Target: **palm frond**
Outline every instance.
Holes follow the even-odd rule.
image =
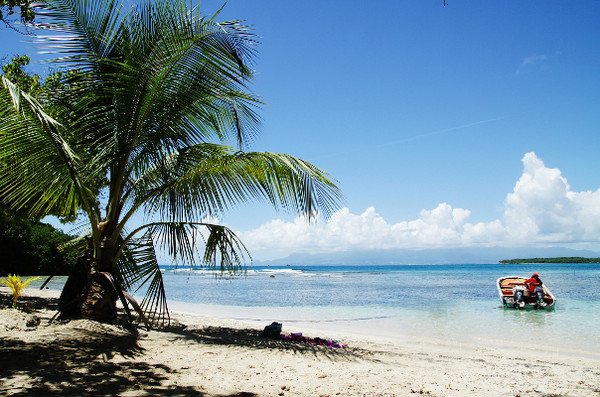
[[[134,292],[145,289],[144,293],[144,297],[140,306],[150,323],[156,326],[168,325],[170,318],[167,305],[166,296],[162,275],[158,263],[151,234],[146,232],[142,237],[130,240],[127,244],[118,262],[118,266],[120,281],[126,290]]]
[[[233,131],[237,142],[242,145],[249,141],[256,134],[260,120],[254,107],[261,102],[254,96],[245,91],[245,81],[253,76],[249,66],[253,53],[253,36],[239,23],[219,24],[180,9],[184,3],[168,2],[159,4],[147,3],[134,9],[130,16],[130,23],[114,50],[120,54],[120,58],[114,60],[113,66],[119,70],[119,82],[120,88],[115,115],[117,121],[122,127],[119,132],[123,145],[132,155],[131,162],[127,165],[133,175],[155,160],[155,153],[160,153],[163,147],[168,152],[213,138],[224,139]],[[136,40],[125,40],[132,37]]]
[[[192,223],[184,223],[160,222],[146,225],[134,231],[127,237],[120,242],[123,251],[118,264],[120,281],[127,290],[136,292],[141,291],[145,294],[141,306],[149,321],[154,325],[168,323],[169,316],[164,285],[156,254],[157,246],[168,251],[179,265],[189,265],[193,267],[204,267],[214,270],[220,270],[220,274],[226,273],[235,274],[244,271],[246,261],[251,259],[249,254],[244,245],[231,230],[223,226],[204,222]],[[204,246],[204,253],[201,261],[196,261],[195,251],[201,250]],[[146,230],[140,238],[134,238],[135,234],[141,230]],[[203,240],[203,244],[199,244],[198,236]],[[201,229],[207,229],[204,234]]]
[[[214,269],[219,268],[221,274],[227,272],[231,274],[235,274],[245,270],[245,263],[246,255],[251,259],[250,255],[246,248],[233,232],[225,226],[213,224],[205,224],[209,232],[207,239],[205,241],[205,251],[203,261],[209,268]]]
[[[22,91],[3,76],[2,80],[4,88],[0,88],[0,146],[2,150],[0,154],[0,196],[12,209],[28,208],[30,215],[38,217],[44,216],[52,209],[60,208],[64,216],[74,216],[82,206],[89,206],[93,199],[82,178],[86,178],[82,172],[82,165],[79,157],[61,135],[62,126],[46,113],[38,101]]]
[[[165,221],[180,222],[190,219],[200,219],[206,216],[217,216],[233,206],[252,200],[266,200],[279,209],[304,214],[310,219],[319,214],[327,218],[334,212],[342,198],[341,193],[326,172],[307,162],[289,155],[259,152],[234,152],[231,148],[213,144],[200,144],[172,154],[137,180],[132,194],[133,210],[144,205],[146,213],[158,213]]]
[[[37,12],[35,24],[38,28],[43,29],[51,33],[40,37],[39,44],[42,49],[60,55],[51,61],[61,66],[75,65],[78,70],[100,72],[102,63],[97,61],[110,56],[114,46],[114,40],[121,27],[120,23],[123,19],[121,13],[122,3],[114,0],[49,0],[40,2]]]

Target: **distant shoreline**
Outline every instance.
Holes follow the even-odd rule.
[[[600,258],[569,257],[557,257],[555,258],[541,258],[519,259],[508,259],[499,261],[500,264],[527,264],[534,263],[538,264],[543,263],[600,263]]]

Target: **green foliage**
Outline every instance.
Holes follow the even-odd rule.
[[[541,258],[519,259],[501,260],[500,263],[503,264],[518,264],[541,263],[600,263],[600,258],[569,257],[557,257],[555,258]]]
[[[35,12],[33,8],[31,0],[0,0],[0,21],[4,21],[8,23],[8,18],[15,14],[15,8],[19,10],[20,16],[20,20],[23,22],[30,22],[34,20],[35,16]]]
[[[74,238],[44,223],[28,219],[13,212],[0,208],[0,253],[1,251],[0,262],[1,275],[16,273],[23,275],[49,275],[58,270],[58,274],[67,274],[78,254],[76,249],[62,246]]]
[[[10,63],[3,66],[2,67],[5,77],[15,84],[25,92],[29,93],[35,96],[39,93],[41,86],[39,81],[40,77],[36,74],[32,76],[26,73],[22,68],[30,63],[30,58],[25,55],[12,58]]]
[[[59,71],[52,73],[42,82],[40,76],[36,74],[32,75],[25,71],[24,67],[28,65],[30,61],[29,57],[25,55],[13,57],[10,63],[2,66],[3,76],[21,90],[25,93],[29,95],[41,104],[52,104],[52,107],[48,109],[50,114],[59,114],[62,112],[74,119],[80,116],[79,114],[62,110],[66,107],[70,107],[70,104],[64,101],[62,103],[52,100],[56,92],[66,92],[71,90],[81,76],[77,70],[73,70],[66,73]],[[65,215],[63,210],[61,201],[57,201],[52,209],[45,214],[56,216],[64,223],[75,221],[77,214],[73,213]],[[90,187],[98,197],[100,191],[107,183],[105,176],[98,176],[93,184],[91,182]],[[87,152],[85,146],[90,143],[73,141],[72,144],[83,153]],[[12,210],[22,212],[21,216],[28,216],[27,212],[28,210],[27,206]],[[41,193],[35,198],[30,198],[31,202],[41,200]],[[67,140],[71,138],[66,131]],[[3,200],[0,196],[0,206]]]
[[[8,286],[12,290],[13,294],[13,303],[12,307],[17,309],[17,301],[21,294],[24,288],[31,282],[40,279],[40,277],[32,277],[25,281],[22,281],[18,275],[14,274],[13,275],[9,274],[6,280],[0,280],[0,282]]]
[[[47,101],[47,97],[53,95],[53,91],[58,90],[67,90],[71,88],[71,85],[80,75],[77,70],[68,71],[65,75],[62,71],[57,71],[51,74],[42,82],[40,82],[41,77],[37,74],[31,75],[24,70],[25,66],[29,65],[30,59],[27,55],[20,55],[12,58],[11,62],[2,66],[2,70],[4,73],[4,77],[21,89],[24,92],[39,100]]]

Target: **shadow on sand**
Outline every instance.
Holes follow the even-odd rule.
[[[0,395],[25,396],[37,396],[58,395],[89,396],[133,394],[140,396],[207,396],[199,388],[174,384],[168,381],[177,371],[165,365],[151,365],[136,359],[143,356],[146,352],[139,346],[137,329],[132,326],[118,326],[83,320],[78,320],[56,327],[40,327],[35,331],[22,330],[17,337],[0,338]],[[310,354],[329,359],[356,359],[365,353],[358,349],[344,348],[338,349],[315,345],[263,338],[258,330],[211,327],[199,329],[188,329],[183,325],[174,325],[154,332],[167,332],[171,338],[180,338],[208,345],[227,345],[251,349],[277,349],[300,354]],[[55,307],[56,300],[23,297],[22,302],[34,309]],[[242,392],[228,395],[228,397],[256,396],[252,393]],[[129,359],[114,362],[110,359],[117,354]]]
[[[280,339],[266,338],[260,336],[261,331],[254,329],[243,329],[223,327],[205,327],[201,329],[188,328],[184,325],[175,325],[160,330],[160,332],[167,332],[180,338],[199,343],[209,345],[224,345],[254,349],[273,349],[292,352],[296,354],[310,354],[321,358],[354,360],[370,353],[362,349],[349,347],[341,348],[335,348],[314,344],[290,341]]]

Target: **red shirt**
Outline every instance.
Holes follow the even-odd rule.
[[[534,293],[535,291],[535,287],[539,286],[543,285],[542,284],[541,280],[537,279],[532,277],[532,278],[526,280],[525,283],[529,285],[529,292]]]

